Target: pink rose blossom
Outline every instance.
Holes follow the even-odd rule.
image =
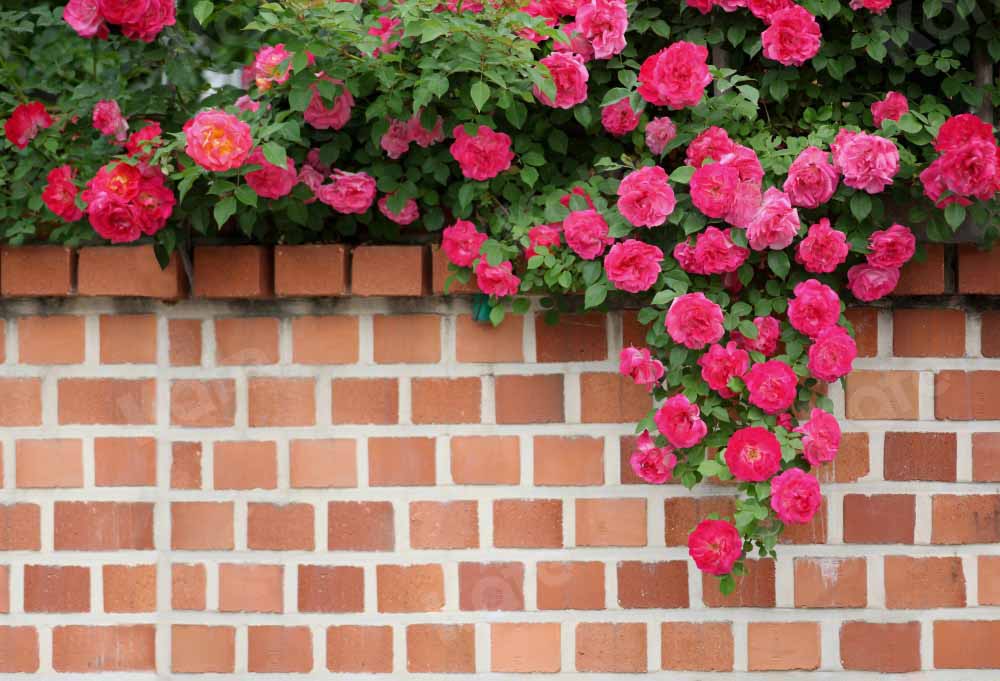
[[[115,24],[127,24],[140,22],[144,14],[149,10],[150,0],[97,0],[97,4],[100,14],[109,22]]]
[[[973,139],[948,151],[935,161],[944,189],[959,197],[973,197],[985,201],[990,200],[998,188],[998,175],[1000,175],[1000,150],[994,142],[977,139]]]
[[[104,135],[114,138],[119,144],[123,144],[127,139],[128,123],[123,115],[117,102],[113,100],[101,100],[95,105],[92,118],[94,128]]]
[[[648,290],[656,283],[660,273],[663,254],[660,248],[634,239],[630,239],[613,245],[605,257],[604,264],[608,279],[620,290],[635,293]]]
[[[867,264],[860,264],[852,267],[848,270],[848,288],[857,299],[865,302],[869,302],[880,299],[893,291],[898,283],[901,271],[897,268],[885,268],[877,267]]]
[[[678,41],[648,57],[641,65],[638,80],[639,84],[638,92],[646,101],[654,105],[679,109],[696,106],[701,100],[705,89],[712,80],[707,64],[708,51],[706,47],[685,41]]]
[[[443,125],[443,118],[440,116],[437,117],[432,128],[428,129],[423,127],[421,120],[423,109],[408,120],[407,127],[410,139],[422,148],[427,148],[444,140]]]
[[[713,0],[685,0],[685,4],[703,14],[709,14],[714,4]]]
[[[826,329],[836,325],[839,319],[841,308],[839,296],[833,289],[815,279],[810,279],[795,285],[793,297],[788,300],[788,319],[793,328],[813,339]]]
[[[412,198],[407,200],[399,212],[395,212],[391,211],[388,204],[389,200],[389,195],[385,195],[379,200],[377,205],[380,212],[387,218],[398,225],[405,226],[411,224],[420,217],[420,212],[416,201]]]
[[[470,267],[480,253],[481,248],[488,238],[486,234],[478,231],[472,222],[460,219],[450,226],[444,229],[442,239],[441,247],[447,258],[452,264],[462,267]]]
[[[683,449],[695,446],[707,435],[707,426],[700,416],[700,411],[697,405],[693,404],[682,393],[668,398],[654,415],[654,420],[659,431],[665,436],[672,446]]]
[[[722,520],[707,519],[701,521],[688,537],[689,554],[699,569],[707,574],[719,576],[729,574],[742,555],[743,542],[736,527],[730,523]]]
[[[838,266],[845,261],[849,251],[845,233],[831,227],[829,219],[821,218],[819,222],[810,226],[807,236],[799,243],[796,255],[796,261],[803,265],[807,271],[814,273],[827,273],[835,271]]]
[[[582,58],[574,53],[564,52],[554,52],[539,61],[546,67],[551,75],[555,85],[556,95],[554,102],[535,85],[533,93],[545,105],[558,108],[567,109],[587,100],[587,83],[589,74]]]
[[[892,0],[851,0],[850,7],[855,10],[864,8],[875,14],[881,14],[892,5]]]
[[[814,16],[804,8],[798,5],[792,5],[769,15],[769,26],[761,35],[764,56],[787,66],[798,66],[813,58],[819,51],[821,43],[821,33],[819,25]]]
[[[734,145],[733,151],[727,154],[723,155],[719,162],[736,168],[741,182],[751,182],[757,184],[762,182],[764,175],[764,171],[755,151],[743,145]]]
[[[376,182],[371,176],[363,172],[353,173],[335,169],[332,174],[332,184],[321,186],[316,193],[318,199],[340,213],[347,214],[362,214],[368,211],[375,199],[376,193]]]
[[[503,262],[496,266],[490,265],[485,257],[479,260],[475,270],[477,285],[481,291],[492,296],[501,297],[517,294],[520,284],[520,279],[512,273],[512,263],[508,261]]]
[[[594,47],[578,28],[575,21],[563,24],[562,29],[565,34],[570,38],[568,43],[553,41],[553,49],[556,51],[567,52],[571,52],[579,55],[586,63],[594,59]]]
[[[315,195],[321,186],[325,178],[325,175],[316,170],[314,167],[308,164],[303,164],[298,172],[297,183],[302,184],[309,188],[313,194],[313,197],[304,201],[304,203],[309,204],[313,203],[317,200]]]
[[[398,159],[408,151],[411,140],[408,126],[406,122],[395,119],[390,119],[388,130],[383,135],[380,140],[380,146],[387,154],[392,159]]]
[[[653,118],[647,125],[645,131],[645,138],[646,144],[652,154],[661,155],[668,145],[677,135],[677,127],[669,117],[664,116]]]
[[[802,433],[803,455],[812,466],[817,466],[834,460],[838,452],[841,436],[841,430],[839,424],[834,416],[819,408],[813,408],[808,421],[796,428],[793,432]]]
[[[377,18],[376,25],[369,28],[368,35],[377,37],[381,40],[381,45],[373,50],[372,56],[376,58],[383,54],[388,54],[395,50],[399,43],[398,39],[402,34],[402,29],[398,28],[402,25],[401,19],[382,16]]]
[[[624,50],[626,43],[625,34],[628,24],[628,15],[625,0],[586,0],[579,5],[576,14],[575,26],[591,44],[597,59],[608,59]]]
[[[736,395],[727,385],[731,378],[742,378],[749,367],[749,356],[747,352],[739,348],[736,342],[731,341],[725,346],[717,344],[710,346],[709,350],[699,358],[698,363],[701,368],[701,376],[706,383],[722,397],[728,399]]]
[[[767,249],[780,250],[790,245],[798,233],[800,222],[797,210],[793,208],[787,194],[771,186],[764,194],[761,205],[747,228],[747,237],[751,249],[760,251]]]
[[[563,195],[560,199],[560,204],[568,210],[571,208],[571,201],[573,197],[579,197],[583,199],[589,209],[595,209],[595,205],[592,199],[586,191],[580,185],[572,188],[570,192]]]
[[[709,165],[698,167],[691,178],[689,185],[691,199],[694,206],[705,215],[710,218],[723,218],[732,210],[734,202],[734,194],[739,184],[739,174],[737,169],[730,165],[722,163],[713,163]]]
[[[731,207],[723,219],[730,225],[743,229],[748,228],[761,206],[763,199],[761,184],[753,182],[741,182],[736,186]]]
[[[638,436],[636,443],[636,450],[630,455],[630,465],[634,473],[646,482],[654,484],[662,484],[669,480],[678,461],[670,446],[658,448],[647,430]]]
[[[253,73],[255,82],[259,90],[266,91],[276,84],[282,84],[288,81],[291,74],[291,68],[292,54],[285,48],[284,44],[278,44],[273,46],[267,45],[261,47],[255,55],[253,66]]]
[[[820,506],[822,498],[818,481],[815,477],[798,468],[790,468],[774,478],[771,482],[771,497],[770,504],[780,520],[787,524],[801,524],[808,523],[813,517]]]
[[[873,118],[873,123],[876,128],[881,128],[883,121],[887,120],[898,121],[905,113],[909,112],[909,107],[907,98],[902,93],[894,91],[889,91],[883,100],[878,101],[872,104],[870,108]]]
[[[176,200],[172,192],[166,185],[166,177],[158,167],[149,167],[144,170],[142,179],[134,203],[137,209],[140,230],[145,234],[150,236],[155,234],[164,227],[174,208]]]
[[[946,121],[939,130],[934,143],[934,149],[941,153],[951,151],[972,140],[978,140],[994,142],[994,135],[992,126],[974,114],[968,113],[953,116]]]
[[[149,0],[148,8],[137,22],[127,22],[122,24],[122,33],[129,39],[142,41],[147,43],[152,42],[165,27],[176,24],[176,13],[175,0]]]
[[[760,19],[766,24],[770,24],[772,16],[777,12],[790,7],[794,4],[792,0],[748,0],[747,5],[753,15]]]
[[[39,133],[43,129],[49,128],[53,122],[44,105],[39,102],[31,102],[27,104],[20,104],[14,109],[4,126],[5,135],[10,143],[18,149],[24,149]]]
[[[332,105],[327,107],[317,85],[311,85],[312,95],[309,104],[303,113],[304,121],[312,127],[321,130],[329,129],[340,130],[349,121],[354,103],[354,98],[343,82],[322,75],[322,79],[338,86],[339,91]]]
[[[631,106],[629,99],[626,97],[613,104],[602,107],[601,114],[602,125],[606,131],[615,136],[623,136],[634,130],[638,126],[639,118]]]
[[[731,336],[739,346],[749,351],[755,351],[767,356],[771,356],[776,352],[780,331],[780,324],[778,320],[770,316],[756,317],[753,322],[758,332],[756,338],[751,339],[736,331],[731,332]]]
[[[148,122],[148,124],[131,134],[128,138],[125,144],[126,153],[130,157],[137,158],[143,162],[147,162],[152,158],[153,152],[163,144],[162,135],[162,130],[160,124],[155,122]]]
[[[735,271],[744,263],[749,255],[749,250],[736,245],[731,238],[731,229],[721,230],[715,227],[709,227],[697,235],[694,248],[687,252],[688,247],[686,242],[680,242],[675,249],[675,256],[685,271],[698,274],[722,274]],[[677,249],[683,249],[679,255]]]
[[[563,222],[563,230],[566,243],[577,255],[586,260],[592,260],[600,256],[608,245],[614,243],[614,239],[609,236],[609,227],[606,221],[596,210],[589,209],[570,212]]]
[[[788,195],[792,205],[805,208],[816,208],[830,200],[835,192],[839,181],[839,173],[829,160],[829,154],[816,147],[812,146],[802,151],[791,165],[783,189]]]
[[[291,158],[286,159],[286,166],[282,168],[267,161],[261,148],[257,147],[246,161],[251,165],[260,165],[261,169],[246,174],[245,179],[248,186],[258,195],[264,198],[277,199],[289,194],[296,183],[298,178],[294,162]]]
[[[890,140],[874,135],[841,129],[831,147],[833,152],[835,167],[844,175],[844,185],[873,194],[879,193],[892,183],[899,170],[900,157],[896,145]]]
[[[796,394],[798,379],[791,367],[779,360],[769,360],[763,363],[754,365],[745,375],[744,379],[749,392],[749,401],[769,414],[776,414],[786,410],[793,404]]]
[[[620,364],[619,368],[621,375],[631,377],[635,384],[644,386],[650,392],[664,375],[664,367],[660,361],[651,357],[650,351],[646,348],[639,349],[631,346],[622,349],[620,355]]]
[[[700,349],[706,345],[718,342],[724,334],[723,319],[724,315],[720,306],[709,299],[701,292],[682,294],[674,299],[666,315],[665,326],[672,340],[691,349]]]
[[[685,163],[696,168],[700,168],[706,160],[710,159],[715,162],[719,162],[722,157],[735,151],[736,145],[730,138],[726,130],[717,126],[710,126],[697,135],[688,146],[686,152]]]
[[[846,330],[838,326],[834,326],[826,329],[818,334],[808,351],[808,369],[813,376],[822,381],[832,382],[848,374],[852,368],[852,363],[858,354],[855,342]]]
[[[647,166],[629,173],[620,183],[617,191],[618,197],[617,206],[622,215],[633,225],[639,227],[655,227],[663,224],[676,207],[676,199],[665,170],[659,166]]]
[[[509,168],[514,157],[511,147],[511,139],[506,133],[498,133],[485,126],[479,126],[476,136],[470,136],[461,125],[453,129],[454,142],[450,148],[451,155],[459,164],[462,174],[467,178],[481,181],[491,179]]]
[[[898,224],[894,224],[887,229],[874,232],[869,238],[869,252],[867,256],[868,263],[874,267],[889,268],[900,268],[912,258],[915,252],[916,244],[916,238],[908,227]]]
[[[138,208],[134,203],[118,201],[111,194],[101,193],[88,203],[88,218],[93,229],[102,237],[113,243],[127,243],[135,241],[142,236]]]
[[[255,113],[259,111],[260,107],[260,102],[253,100],[247,95],[242,95],[234,101],[234,106],[241,111]]]
[[[545,247],[550,250],[561,245],[562,235],[562,226],[558,224],[539,225],[528,230],[528,234],[530,245],[526,248],[524,253],[525,257],[529,259],[537,254],[535,249],[539,247]]]
[[[935,160],[919,174],[919,178],[923,186],[924,194],[939,208],[943,208],[953,203],[957,203],[967,207],[973,203],[970,199],[950,193],[942,199],[942,195],[949,191],[942,171],[944,164],[944,156]]]
[[[241,167],[245,162],[251,151],[253,144],[249,125],[233,115],[217,109],[211,109],[200,112],[182,127],[186,137],[185,151],[197,164],[210,171],[221,172]]]
[[[98,6],[98,0],[69,0],[63,11],[63,19],[80,37],[106,39],[110,33]]]
[[[79,189],[74,182],[75,171],[70,165],[64,165],[52,169],[47,176],[47,183],[42,193],[42,200],[52,212],[67,222],[75,222],[84,216],[84,212],[76,206],[75,200]]]
[[[769,480],[780,468],[782,456],[780,443],[773,433],[762,427],[744,427],[734,432],[726,445],[724,456],[728,468],[736,479],[745,482],[759,482]]]

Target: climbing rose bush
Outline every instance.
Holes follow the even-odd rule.
[[[941,240],[977,224],[987,242],[996,238],[1000,153],[988,113],[998,94],[986,78],[1000,52],[991,3],[894,3],[889,0],[685,0],[667,3],[586,0],[323,2],[69,0],[0,11],[3,145],[0,157],[0,240],[13,244],[45,240],[67,244],[149,242],[162,262],[201,236],[283,244],[337,241],[437,241],[452,270],[448,285],[469,284],[488,296],[491,321],[531,309],[530,294],[551,322],[566,311],[627,306],[648,329],[642,343],[621,349],[620,374],[651,395],[655,406],[639,424],[630,466],[648,484],[726,482],[738,497],[730,515],[706,518],[690,530],[690,557],[728,592],[748,555],[772,556],[785,526],[811,522],[823,497],[816,470],[835,461],[842,434],[826,386],[847,376],[858,353],[845,305],[878,300],[894,291],[905,263],[920,255],[916,235]]]

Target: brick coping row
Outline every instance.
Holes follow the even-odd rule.
[[[187,298],[214,299],[254,299],[328,297],[416,297],[442,294],[449,273],[447,261],[438,246],[411,245],[359,246],[323,245],[273,246],[196,246],[193,251],[192,286],[176,253],[165,270],[159,267],[151,245],[85,247],[77,250],[55,245],[4,247],[0,253],[0,296],[8,298],[91,296],[150,298],[171,301]],[[983,252],[972,246],[949,247],[931,243],[925,260],[906,265],[895,295],[1000,294],[1000,251]],[[477,293],[476,285],[453,283],[451,294]]]

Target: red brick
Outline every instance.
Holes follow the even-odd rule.
[[[646,625],[642,623],[579,623],[576,627],[576,667],[578,671],[587,672],[632,673],[645,673],[647,669]]]
[[[441,358],[441,318],[436,315],[374,315],[373,320],[374,341],[373,354],[375,362],[381,364],[410,363],[438,363]]]
[[[436,483],[435,439],[427,437],[393,438],[369,438],[369,485],[374,486],[432,486]]]
[[[217,365],[265,365],[274,364],[278,362],[279,320],[273,317],[236,317],[215,319],[216,361]]]
[[[965,355],[965,314],[963,310],[947,309],[895,309],[893,313],[893,355],[900,357],[961,357]]]
[[[973,480],[979,482],[1000,482],[1000,433],[973,433],[972,441]]]
[[[394,533],[393,508],[391,502],[383,501],[377,502],[331,501],[328,505],[328,551],[391,551],[395,548]]]
[[[65,365],[82,363],[85,358],[85,320],[84,316],[66,315],[23,317],[17,320],[18,331],[19,363],[34,365]]]
[[[0,626],[0,673],[33,673],[39,670],[39,644],[37,631],[34,627],[24,626]]]
[[[939,420],[1000,420],[1000,400],[994,399],[1000,389],[1000,371],[969,371],[946,370],[938,372],[935,376],[935,418]]]
[[[150,624],[134,625],[96,626],[58,626],[53,629],[53,669],[58,672],[88,673],[101,672],[155,671],[155,627]]]
[[[139,437],[135,438],[94,438],[95,474],[95,482],[97,486],[156,486],[156,476],[157,443],[155,438]]]
[[[1000,669],[1000,647],[996,644],[1000,637],[1000,620],[988,620],[982,621],[970,620],[948,621],[934,621],[933,628],[934,652],[934,667],[938,669]]]
[[[491,657],[491,671],[498,673],[555,673],[561,670],[561,625],[557,623],[498,623],[490,623]]]
[[[461,562],[458,567],[459,587],[459,608],[464,611],[517,611],[524,610],[524,564],[519,562],[493,562],[485,563]]]
[[[926,557],[886,556],[884,560],[885,586],[885,606],[891,609],[925,609],[945,607],[964,607],[966,603],[965,580],[961,559],[957,557]]]
[[[956,478],[957,450],[957,439],[955,433],[912,433],[890,432],[885,434],[884,453],[884,479],[889,480],[910,481],[917,480],[954,482]]]
[[[794,558],[794,600],[796,608],[864,608],[867,604],[867,564],[865,558]]]
[[[869,438],[868,433],[843,433],[837,456],[833,462],[825,464],[814,471],[821,483],[834,482],[854,482],[868,475],[870,469],[869,452]]]
[[[410,503],[410,542],[413,549],[449,549],[478,548],[479,542],[478,501],[466,501],[422,502],[418,501]]]
[[[233,502],[175,502],[170,503],[171,517],[171,548],[175,550],[232,550],[234,546]]]
[[[650,394],[641,386],[636,385],[630,378],[614,373],[585,373],[580,376],[582,399],[581,415],[583,423],[630,423],[643,419],[653,406]]]
[[[432,290],[434,294],[444,294],[446,284],[451,274],[447,257],[438,245],[431,245],[432,278]],[[448,286],[447,294],[452,295],[480,293],[474,275],[464,284],[456,278],[452,280]]]
[[[539,562],[537,566],[537,603],[539,610],[603,610],[605,606],[605,581],[604,564],[600,562]]]
[[[55,551],[94,551],[149,550],[154,549],[153,532],[153,516],[154,504],[145,502],[68,502],[56,501],[55,506]]]
[[[213,485],[214,489],[235,489],[239,490],[260,489],[274,489],[277,485],[277,452],[275,443],[268,441],[241,441],[237,442],[215,442],[214,447],[214,462]]]
[[[939,494],[932,497],[932,523],[931,542],[935,544],[984,544],[1000,542],[1000,495],[949,495]]]
[[[11,608],[10,579],[10,566],[6,565],[0,565],[0,614],[5,614],[9,613]]]
[[[520,448],[519,439],[515,436],[454,436],[450,440],[451,456],[451,472],[453,481],[460,485],[517,485],[520,480]]]
[[[261,503],[248,503],[248,549],[253,550],[288,551],[293,550],[313,551],[315,547],[314,536],[313,505],[302,503],[295,503],[284,505]]]
[[[357,486],[357,462],[355,441],[350,439],[324,439],[308,440],[291,440],[290,447],[290,483],[293,488],[336,488]]]
[[[819,507],[811,520],[804,524],[787,524],[779,537],[779,542],[783,544],[825,544],[827,540],[828,518],[828,507],[827,498],[823,496]]]
[[[429,291],[430,266],[424,246],[360,246],[353,249],[351,270],[352,294],[359,296],[425,296]]]
[[[923,247],[928,257],[922,261],[911,260],[902,267],[900,280],[892,294],[897,296],[906,295],[938,295],[946,292],[944,245],[940,244],[925,244]]]
[[[155,612],[157,605],[157,565],[103,565],[102,572],[104,603],[104,611],[111,613],[136,613]]]
[[[499,326],[494,326],[488,322],[475,321],[470,315],[460,315],[455,318],[456,332],[456,360],[465,363],[495,363],[524,362],[523,348],[524,322],[523,317],[516,315],[507,316]]]
[[[748,626],[748,667],[750,671],[814,670],[820,667],[820,627],[818,623],[809,622],[780,623],[776,622],[750,622]]]
[[[129,380],[113,379],[61,378],[58,383],[58,420],[60,424],[111,425],[148,425],[156,423],[156,381],[152,379]]]
[[[376,567],[378,612],[385,613],[430,612],[442,610],[445,604],[443,571],[441,565],[380,565]]]
[[[194,442],[173,442],[172,447],[171,476],[171,489],[202,489],[202,447],[200,443]]]
[[[732,626],[729,622],[703,622],[699,623],[679,622],[664,622],[661,626],[661,667],[666,670],[691,671],[729,671],[733,670],[734,648]]]
[[[332,423],[337,424],[370,424],[385,425],[398,423],[399,388],[397,378],[337,378],[332,380]]]
[[[846,410],[848,419],[913,420],[918,419],[919,395],[919,374],[914,371],[880,371],[858,370],[853,372],[847,377],[846,390]]]
[[[114,315],[101,315],[99,323],[100,335],[100,360],[102,364],[130,364],[157,363],[157,318],[153,315]]]
[[[161,267],[155,256],[152,244],[137,246],[89,247],[79,250],[78,293],[82,296],[106,296],[151,298],[167,300],[175,300],[185,297],[187,290],[187,279],[177,254],[173,254],[166,268]]]
[[[219,565],[219,612],[230,612],[283,613],[283,569],[281,565],[223,564]]]
[[[291,297],[342,296],[348,293],[348,247],[338,244],[309,244],[311,245],[276,246],[274,252],[274,284],[275,294],[279,297]]]
[[[249,427],[290,427],[315,425],[316,421],[315,380],[311,378],[295,378],[260,377],[249,379],[248,386],[249,400]]]
[[[508,499],[493,501],[493,510],[494,546],[498,548],[562,548],[563,542],[562,502],[558,499]]]
[[[273,271],[270,251],[264,246],[197,246],[194,252],[194,296],[202,298],[270,298],[273,294]]]
[[[334,613],[362,612],[364,608],[364,573],[362,567],[340,566],[298,565],[298,612]]]
[[[313,670],[312,636],[309,626],[271,626],[249,626],[248,631],[248,671],[252,673],[306,673]]]
[[[480,422],[481,392],[481,379],[477,377],[465,377],[463,378],[414,378],[411,382],[412,421],[416,424],[443,424],[476,423]]]
[[[41,380],[37,378],[0,378],[0,426],[6,427],[35,426],[41,425]]]
[[[235,667],[235,627],[229,626],[173,625],[171,629],[171,671],[175,673],[232,673]]]
[[[532,376],[520,375],[507,375],[497,376],[495,382],[496,420],[498,424],[521,424],[562,422],[564,418],[564,399],[563,376],[558,374]]]
[[[7,505],[0,505],[0,551],[36,551],[40,549],[40,509],[36,504],[18,503]]]
[[[854,307],[846,310],[845,315],[854,328],[855,340],[859,357],[872,357],[876,355],[878,350],[878,308]]]
[[[623,498],[621,499],[576,499],[576,546],[647,546],[646,500],[641,498]]]
[[[638,608],[689,608],[688,583],[688,566],[685,559],[659,562],[645,562],[633,561],[619,562],[617,566],[618,602],[621,607],[629,609]]]
[[[843,509],[843,539],[845,543],[880,544],[912,544],[914,540],[915,514],[915,499],[913,495],[899,494],[869,495],[849,494],[844,496]]]
[[[83,486],[83,464],[82,441],[78,439],[54,439],[50,440],[16,440],[16,467],[15,476],[17,488],[70,488]]]
[[[393,669],[393,634],[391,626],[374,626],[340,625],[327,628],[327,669],[332,672],[351,673],[390,673]]]
[[[359,357],[359,324],[357,316],[338,315],[336,316],[306,316],[293,318],[291,323],[292,335],[292,359],[296,364],[352,364],[357,362]]]
[[[735,577],[736,587],[732,593],[724,596],[721,592],[718,579],[706,573],[702,573],[702,600],[707,607],[752,607],[773,608],[776,603],[775,587],[776,581],[774,559],[747,559],[745,562],[746,574]]]
[[[534,441],[534,482],[535,486],[556,485],[600,485],[604,483],[604,439],[597,437],[579,437],[535,436]]]
[[[890,623],[878,623],[850,621],[842,624],[840,628],[840,651],[841,663],[845,670],[874,671],[885,673],[919,672],[921,666],[920,653],[920,624],[916,622]]]
[[[1000,267],[998,267],[998,255],[992,250],[980,250],[978,246],[971,244],[958,246],[958,293],[967,294],[995,294],[1000,293]]]
[[[735,509],[733,498],[728,496],[701,496],[697,497],[687,497],[669,498],[664,501],[665,525],[665,542],[667,546],[687,546],[688,536],[701,520],[714,513],[720,516],[731,516]]]
[[[406,626],[407,670],[411,673],[460,673],[471,674],[475,672],[475,630],[472,624],[414,624]]]
[[[199,428],[204,427],[222,427],[234,425],[236,404],[235,383],[234,379],[193,380],[173,380],[170,387],[171,395],[171,425],[175,426]]]
[[[206,607],[206,591],[207,577],[205,564],[173,564],[171,568],[171,609],[178,611],[203,611]]]
[[[84,613],[90,611],[90,571],[89,567],[24,565],[24,611],[28,613]]]
[[[71,249],[53,245],[37,245],[39,246],[5,247],[0,251],[0,291],[4,297],[70,296],[73,290],[76,266],[76,257]]]
[[[1000,605],[1000,556],[978,556],[978,605]]]
[[[202,359],[202,322],[198,319],[170,319],[168,323],[168,333],[169,361],[171,366],[200,366]]]
[[[549,324],[544,321],[545,314],[537,314],[535,320],[536,354],[538,362],[558,362],[603,361],[608,359],[608,352],[606,322],[607,315],[602,312],[577,315],[562,315],[556,324]]]

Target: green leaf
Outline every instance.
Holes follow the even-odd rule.
[[[625,88],[613,88],[606,93],[603,98],[600,105],[602,108],[615,103],[627,97],[631,94],[629,90]]]
[[[247,185],[241,185],[235,188],[235,196],[240,202],[246,205],[256,207],[258,203],[258,196],[254,190]]]
[[[739,322],[738,329],[740,333],[747,338],[752,339],[757,338],[759,332],[757,327],[750,319],[745,319]]]
[[[770,251],[767,258],[769,268],[779,277],[783,279],[786,277],[790,269],[790,263],[787,254],[783,251]]]
[[[490,87],[481,81],[475,81],[470,88],[470,95],[473,103],[476,107],[477,111],[482,111],[483,107],[488,100],[491,92]]]
[[[669,176],[672,181],[683,184],[688,184],[695,171],[694,167],[686,165],[682,165],[675,169]]]
[[[585,308],[590,309],[599,306],[605,301],[607,294],[607,287],[604,281],[600,281],[588,287],[585,292]]]
[[[214,217],[218,226],[222,227],[226,222],[230,218],[235,214],[237,205],[235,196],[228,196],[217,203],[214,208]]]
[[[313,92],[310,88],[305,88],[293,89],[289,95],[289,104],[293,111],[304,111],[309,105],[312,98]]]
[[[502,304],[498,304],[490,310],[489,318],[491,322],[494,326],[498,326],[503,320],[505,315],[505,310]]]
[[[284,147],[274,142],[267,142],[262,146],[263,155],[268,162],[282,168],[286,167],[287,157]]]
[[[945,221],[954,229],[957,229],[962,225],[966,218],[966,208],[958,203],[951,203],[944,210]]]
[[[862,221],[870,214],[872,207],[870,196],[866,193],[858,191],[853,194],[850,201],[850,209],[852,214],[858,221]]]
[[[532,167],[525,167],[520,172],[520,178],[530,187],[534,187],[534,186],[538,179],[539,175],[538,171]]]
[[[193,7],[193,15],[200,25],[204,26],[214,11],[214,3],[210,0],[202,0]]]

